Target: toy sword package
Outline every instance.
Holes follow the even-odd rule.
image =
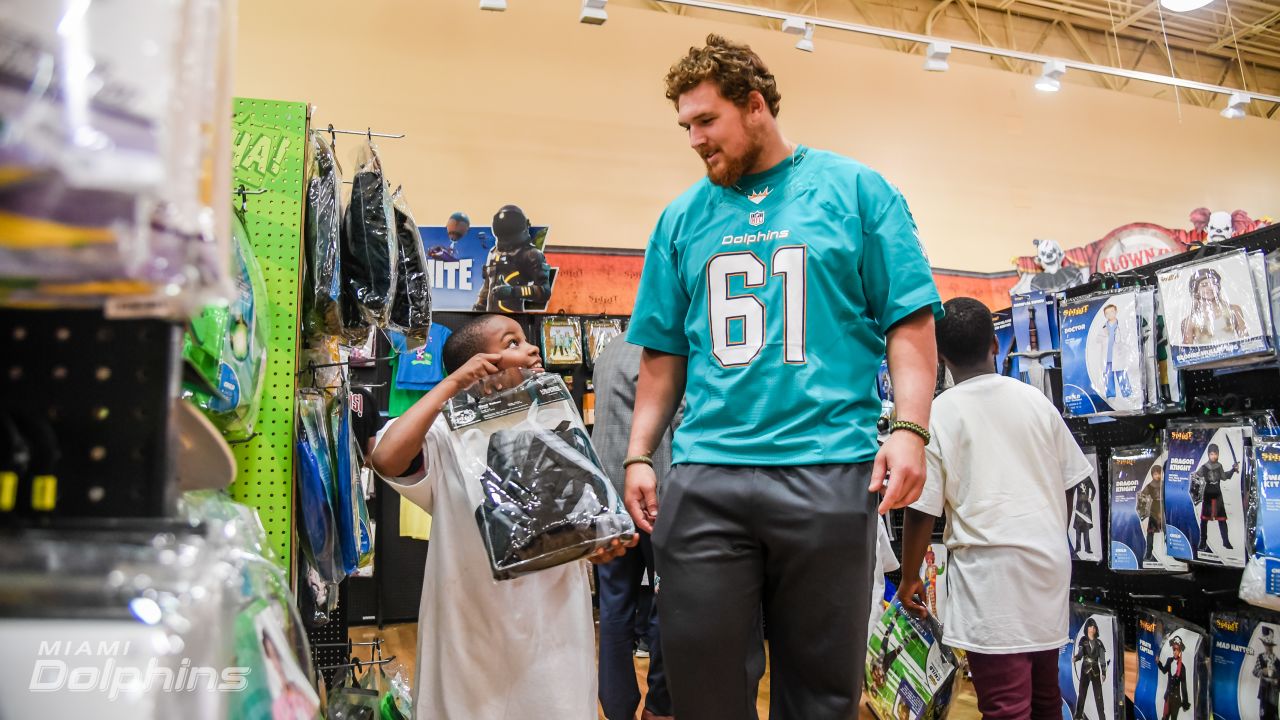
[[[1164,441],[1168,456],[1165,481],[1165,511],[1167,523],[1167,548],[1173,557],[1200,563],[1243,568],[1245,562],[1247,489],[1245,478],[1247,469],[1246,444],[1252,435],[1252,428],[1243,425],[1223,426],[1196,424],[1172,426],[1164,432]]]
[[[1068,531],[1073,560],[1100,562],[1103,558],[1104,550],[1101,517],[1100,481],[1096,448],[1082,448],[1093,469],[1093,473],[1069,491],[1071,495],[1071,518]]]
[[[1134,698],[1136,720],[1206,720],[1210,714],[1208,703],[1209,642],[1206,633],[1199,627],[1163,613],[1141,609],[1137,613],[1137,635],[1138,675]]]
[[[505,580],[581,559],[614,539],[635,534],[633,522],[600,465],[567,387],[557,374],[522,371],[522,383],[486,394],[478,384],[450,400],[443,412],[450,429],[450,443],[465,476],[468,495],[476,507],[476,518],[496,580]]]
[[[1059,650],[1059,678],[1063,704],[1063,720],[1123,720],[1125,695],[1123,625],[1112,610],[1097,605],[1073,603],[1070,609],[1069,642]]]
[[[1213,613],[1211,624],[1212,638],[1211,664],[1213,717],[1217,720],[1264,720],[1276,718],[1280,712],[1280,660],[1275,647],[1280,640],[1280,625],[1276,616],[1246,611]]]
[[[942,645],[941,627],[933,617],[919,619],[906,612],[896,597],[871,632],[867,650],[865,677],[866,701],[879,720],[940,720],[946,716],[950,704],[957,663],[953,653]]]

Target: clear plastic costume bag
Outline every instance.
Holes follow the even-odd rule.
[[[1254,471],[1250,525],[1252,529],[1251,548],[1241,580],[1239,598],[1253,605],[1280,611],[1280,443],[1274,438],[1257,438],[1253,447]]]
[[[587,359],[589,367],[594,367],[596,360],[605,347],[623,332],[621,319],[607,319],[591,319],[586,321],[587,351]]]
[[[318,130],[310,132],[307,150],[307,163],[309,170],[305,211],[304,246],[306,269],[302,295],[304,336],[341,335],[344,329],[341,307],[342,283],[341,246],[342,219],[341,208],[342,171],[329,140]]]
[[[1142,414],[1145,410],[1148,386],[1143,339],[1143,321],[1140,312],[1140,289],[1130,289],[1069,300],[1062,305],[1060,329],[1062,352],[1064,413],[1068,416],[1120,415]]]
[[[298,525],[303,553],[307,568],[307,584],[313,595],[318,616],[314,620],[327,623],[328,614],[336,609],[338,601],[338,584],[344,576],[342,571],[337,527],[334,514],[335,501],[332,496],[333,472],[328,439],[328,398],[321,392],[309,388],[298,391],[298,430],[297,434],[299,501],[300,521]]]
[[[564,380],[555,374],[518,371],[521,381],[513,387],[488,394],[479,383],[451,400],[443,410],[450,429],[451,444],[465,477],[468,494],[476,506],[476,521],[484,540],[494,579],[504,580],[578,560],[614,540],[635,533],[633,522],[600,465]]]
[[[398,264],[395,296],[390,315],[389,327],[401,333],[405,339],[407,349],[415,349],[423,346],[426,342],[431,323],[431,294],[423,241],[417,224],[405,199],[402,188],[397,188],[392,197],[398,246]]]
[[[1254,274],[1245,251],[1241,250],[1224,253],[1213,257],[1160,271],[1157,276],[1166,321],[1171,340],[1171,356],[1177,368],[1249,364],[1261,356],[1273,355],[1272,338],[1267,333],[1259,305]]]
[[[558,316],[542,318],[542,354],[548,366],[573,366],[583,362],[582,332],[580,320],[575,317]]]
[[[341,235],[342,245],[343,318],[348,339],[354,344],[362,343],[372,327],[386,327],[393,307],[397,280],[398,240],[390,190],[383,174],[380,158],[371,142],[361,147],[349,201],[345,212]]]

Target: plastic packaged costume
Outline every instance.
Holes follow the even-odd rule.
[[[586,321],[585,325],[587,340],[587,360],[589,366],[594,367],[594,363],[604,347],[617,337],[623,333],[622,321],[618,319],[591,319]]]
[[[325,335],[340,336],[344,330],[341,308],[342,279],[341,248],[342,215],[341,204],[342,171],[329,140],[320,131],[312,130],[309,136],[307,159],[309,170],[305,211],[304,246],[306,269],[302,292],[303,332],[306,337]]]
[[[1069,300],[1061,308],[1061,324],[1064,413],[1070,416],[1143,414],[1147,404],[1148,378],[1138,288]]]
[[[870,633],[865,668],[865,698],[868,705],[880,720],[937,720],[946,717],[951,700],[957,662],[952,652],[942,645],[942,628],[934,618],[919,619],[906,612],[895,597]]]
[[[1171,426],[1164,432],[1164,442],[1168,455],[1165,483],[1165,511],[1167,523],[1167,547],[1172,557],[1207,564],[1243,567],[1246,553],[1247,447],[1252,436],[1252,428],[1244,425],[1231,426],[1191,424]]]
[[[572,366],[583,362],[582,338],[580,321],[573,317],[548,317],[542,319],[542,334],[543,356],[548,366]]]
[[[1003,375],[1009,376],[1013,374],[1012,368],[1008,366],[1008,356],[1013,349],[1014,341],[1014,335],[1012,309],[1006,309],[992,313],[994,328],[998,343],[998,349],[996,357],[996,372]]]
[[[1092,474],[1069,491],[1071,495],[1071,518],[1068,529],[1068,533],[1073,559],[1077,560],[1099,562],[1103,560],[1104,550],[1101,516],[1100,481],[1096,448],[1081,448],[1093,469]]]
[[[361,149],[351,192],[342,227],[342,313],[348,339],[355,344],[363,343],[371,327],[387,327],[397,284],[398,236],[390,190],[382,172],[381,161],[372,143],[366,143]]]
[[[1070,609],[1069,633],[1070,641],[1061,648],[1059,658],[1059,677],[1063,703],[1063,717],[1072,720],[1123,720],[1125,698],[1123,625],[1114,612],[1101,606],[1073,602]]]
[[[200,408],[215,426],[230,440],[246,440],[252,436],[264,390],[270,331],[269,299],[262,270],[256,259],[241,216],[233,212],[233,229],[235,253],[235,294],[230,303],[206,307],[189,325],[184,340],[184,357],[197,373],[199,381],[185,383],[182,396]]]
[[[397,188],[392,197],[398,246],[398,262],[395,298],[390,312],[389,327],[401,333],[407,349],[419,348],[425,344],[431,324],[431,293],[423,242],[419,229],[404,197],[402,188]]]
[[[1137,634],[1138,676],[1134,699],[1136,720],[1204,720],[1211,714],[1208,706],[1209,638],[1203,629],[1166,614],[1149,610],[1140,610],[1137,614]]]
[[[1171,339],[1171,354],[1174,365],[1179,368],[1210,365],[1219,366],[1252,362],[1259,357],[1273,354],[1272,339],[1266,332],[1259,306],[1253,271],[1245,251],[1234,251],[1159,272],[1157,276],[1166,322]]]
[[[1042,293],[1013,296],[1012,314],[1015,342],[1013,370],[1014,377],[1034,386],[1052,400],[1053,395],[1051,383],[1045,370],[1059,366],[1051,352],[1059,348],[1058,318],[1055,299]]]
[[[949,565],[949,551],[944,543],[931,543],[926,549],[920,572],[925,594],[923,600],[931,615],[940,623],[946,623],[945,610],[948,592],[948,579],[946,575]]]
[[[1241,581],[1240,598],[1254,605],[1280,611],[1280,443],[1273,438],[1259,439],[1253,449],[1255,468],[1253,486],[1255,499],[1251,506],[1252,548]]]
[[[1211,661],[1213,717],[1223,720],[1264,720],[1277,717],[1280,712],[1280,658],[1276,647],[1280,640],[1280,618],[1255,612],[1235,611],[1214,613],[1211,620],[1212,646]]]
[[[486,395],[479,384],[449,400],[443,413],[451,431],[451,446],[468,481],[467,490],[476,507],[476,522],[484,540],[494,579],[505,580],[581,559],[605,544],[636,532],[631,519],[600,465],[568,390],[557,374],[520,371],[523,380],[513,387]]]
[[[1157,572],[1186,571],[1187,565],[1169,557],[1165,546],[1164,461],[1160,448],[1149,445],[1114,449],[1109,462],[1109,475],[1111,486],[1110,521],[1109,525],[1110,547],[1109,567],[1115,571],[1150,571]]]

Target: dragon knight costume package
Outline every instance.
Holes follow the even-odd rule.
[[[1211,663],[1213,717],[1219,720],[1264,720],[1277,717],[1280,707],[1280,660],[1276,646],[1280,639],[1280,627],[1276,617],[1255,612],[1240,611],[1215,613],[1211,622],[1212,642]]]
[[[1210,258],[1161,271],[1157,276],[1167,328],[1170,338],[1172,363],[1178,368],[1249,363],[1273,354],[1271,335],[1267,334],[1259,303],[1255,277],[1246,253],[1242,250],[1217,255]]]
[[[1143,339],[1145,316],[1139,311],[1141,290],[1135,288],[1074,299],[1063,304],[1061,315],[1061,332],[1064,412],[1069,416],[1144,414],[1155,380],[1148,371],[1148,356]],[[1154,351],[1149,359],[1154,364]]]
[[[1166,614],[1148,610],[1138,610],[1137,615],[1137,635],[1138,675],[1134,698],[1136,720],[1206,720],[1211,713],[1208,706],[1209,640],[1203,629]]]
[[[1109,475],[1111,482],[1111,496],[1109,529],[1110,541],[1109,567],[1116,571],[1181,572],[1187,569],[1186,564],[1169,557],[1165,545],[1165,524],[1163,495],[1164,481],[1163,457],[1160,448],[1151,445],[1114,449],[1109,464]]]
[[[1069,491],[1071,495],[1071,519],[1069,524],[1068,533],[1073,559],[1084,561],[1101,562],[1104,556],[1104,549],[1101,516],[1100,481],[1096,448],[1082,448],[1093,469],[1092,474]]]
[[[879,720],[939,720],[945,717],[949,708],[957,663],[953,653],[942,645],[940,624],[931,616],[921,620],[906,612],[896,597],[871,632],[867,652],[865,676],[866,701]]]
[[[634,534],[633,522],[600,465],[569,392],[557,374],[523,372],[523,381],[511,388],[485,394],[479,384],[449,401],[443,412],[450,429],[450,444],[467,479],[467,494],[476,507],[476,521],[483,538],[495,580],[504,580],[581,559],[614,539]]]
[[[1243,567],[1245,562],[1247,490],[1246,477],[1246,444],[1253,432],[1248,426],[1217,426],[1197,424],[1172,426],[1163,433],[1168,456],[1165,481],[1165,506],[1168,551],[1176,558],[1208,564]]]
[[[1240,597],[1251,604],[1280,611],[1280,443],[1269,438],[1256,444],[1253,449],[1254,467],[1252,515],[1252,529],[1251,550],[1241,582]]]
[[[1123,625],[1113,611],[1097,605],[1074,603],[1070,607],[1069,642],[1059,650],[1059,676],[1063,705],[1063,720],[1123,720],[1125,699]]]

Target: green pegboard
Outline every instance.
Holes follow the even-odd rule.
[[[246,227],[263,270],[271,306],[271,333],[266,382],[260,414],[251,441],[233,446],[239,475],[229,490],[234,499],[256,508],[285,570],[292,571],[294,446],[296,358],[299,346],[299,313],[300,259],[305,192],[304,148],[308,124],[308,107],[303,103],[235,98],[233,116],[233,186],[243,185],[248,190],[267,190],[264,194],[246,196]],[[233,195],[233,202],[240,202],[240,196]]]

